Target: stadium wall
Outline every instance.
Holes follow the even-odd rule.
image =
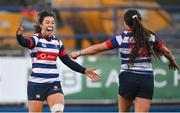
[[[97,72],[101,75],[101,80],[97,82],[92,82],[87,78],[78,73],[74,72],[67,67],[58,60],[58,64],[57,65],[59,69],[60,77],[61,75],[62,84],[65,96],[66,103],[73,104],[116,104],[117,102],[118,82],[118,78],[120,66],[120,62],[119,58],[115,57],[109,57],[111,58],[103,57],[97,57],[91,56],[84,58],[78,58],[77,62],[87,67],[92,67],[97,68]],[[26,93],[26,89],[28,76],[31,72],[30,58],[20,57],[1,57],[0,60],[0,104],[21,103],[26,103],[27,98]],[[155,84],[155,90],[153,102],[156,103],[180,103],[180,75],[179,71],[170,71],[168,68],[168,62],[166,58],[161,58],[161,61],[153,61],[153,63],[155,78],[154,82]],[[177,59],[177,63],[180,64],[180,59]]]

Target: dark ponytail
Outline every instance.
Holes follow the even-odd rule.
[[[34,25],[35,29],[35,33],[37,33],[41,32],[41,30],[40,23],[41,25],[45,17],[50,16],[54,18],[55,19],[56,19],[55,14],[53,12],[49,11],[43,11],[39,12],[39,14],[37,16],[38,21],[36,25]]]
[[[145,28],[141,22],[142,20],[142,18],[140,14],[137,10],[129,10],[125,13],[124,18],[124,20],[127,26],[128,25],[132,30],[132,34],[135,40],[135,44],[133,48],[132,49],[131,54],[130,52],[129,64],[133,64],[135,59],[139,57],[140,57],[141,53],[139,53],[143,51],[143,54],[150,57],[153,53],[154,55],[153,49],[151,47],[150,41],[149,39],[151,34],[155,34],[154,33]]]
[[[41,32],[41,28],[39,24],[37,23],[38,24],[34,25],[35,31],[35,33],[40,33]]]

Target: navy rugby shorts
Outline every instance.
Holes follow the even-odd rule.
[[[153,75],[141,74],[134,73],[130,72],[121,72],[119,76],[119,95],[125,98],[126,99],[130,100],[134,100],[136,96],[137,97],[138,97],[152,100],[154,89],[154,79]]]
[[[63,94],[62,88],[60,82],[60,81],[55,82],[51,83],[34,83],[29,81],[28,84],[27,92],[28,94],[28,100],[35,100],[42,101],[46,100],[48,96],[56,93],[61,93]]]

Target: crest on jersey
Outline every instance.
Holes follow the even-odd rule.
[[[42,47],[46,47],[46,44],[42,44]]]

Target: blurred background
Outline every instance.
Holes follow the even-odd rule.
[[[85,48],[93,44],[101,43],[115,35],[120,34],[123,30],[123,15],[125,10],[133,8],[139,10],[144,20],[144,25],[155,33],[163,40],[165,44],[173,53],[180,66],[180,0],[169,1],[171,0],[5,0],[0,0],[0,111],[7,112],[22,112],[27,111],[27,100],[26,89],[28,76],[31,72],[31,62],[28,50],[19,46],[16,40],[15,34],[17,26],[21,23],[23,23],[25,30],[24,35],[28,37],[34,33],[34,26],[36,22],[36,16],[40,10],[53,10],[57,17],[57,24],[56,35],[64,44],[69,53],[74,50]],[[81,57],[76,60],[79,63],[87,67],[92,67],[97,68],[98,73],[102,76],[100,82],[92,82],[88,79],[80,74],[72,71],[58,60],[58,66],[60,71],[65,98],[66,105],[65,110],[67,112],[117,112],[118,77],[120,68],[119,50],[114,50],[106,52],[92,56],[86,57]],[[159,61],[154,60],[153,62],[155,78],[154,82],[155,84],[155,89],[152,107],[150,111],[160,112],[170,111],[168,112],[176,111],[180,112],[180,75],[179,71],[172,71],[168,69],[168,62],[166,58],[162,57]],[[45,102],[44,104],[44,111],[49,111]]]

